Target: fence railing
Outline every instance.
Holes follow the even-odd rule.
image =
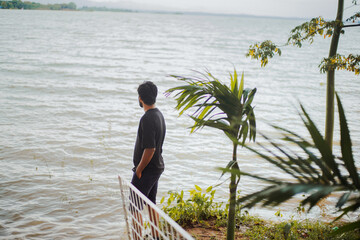
[[[118,176],[120,187],[123,208],[126,225],[126,232],[127,236],[122,238],[126,238],[130,240],[194,240],[189,233],[188,233],[180,226],[146,197],[136,188],[132,184]]]

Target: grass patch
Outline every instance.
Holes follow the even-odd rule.
[[[195,188],[189,191],[190,195],[188,199],[184,199],[184,192],[169,192],[167,199],[163,196],[161,203],[165,212],[189,232],[196,240],[219,239],[226,239],[226,232],[228,204],[214,202],[215,191],[210,187],[204,190],[195,185]],[[346,233],[335,235],[333,234],[341,224],[337,222],[337,225],[327,223],[319,221],[301,220],[295,220],[293,219],[280,222],[274,222],[262,219],[256,216],[252,216],[247,212],[238,207],[236,213],[236,228],[235,239],[277,239],[281,240],[310,239],[349,240],[360,239],[360,235],[359,231],[351,231]]]

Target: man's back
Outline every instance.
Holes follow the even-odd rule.
[[[155,108],[154,109],[150,109],[145,112],[140,121],[135,145],[133,162],[135,167],[140,163],[141,159],[144,149],[149,148],[156,148],[155,152],[151,160],[144,170],[145,171],[160,172],[164,172],[164,162],[162,156],[162,148],[166,132],[166,127],[164,118],[162,114],[159,109]]]
[[[155,204],[159,178],[164,170],[164,162],[162,156],[162,146],[164,141],[166,129],[164,118],[162,114],[155,106],[157,94],[157,88],[155,84],[149,81],[147,81],[138,86],[139,104],[143,109],[145,113],[140,120],[134,151],[133,159],[134,167],[134,172],[131,183],[150,200]]]

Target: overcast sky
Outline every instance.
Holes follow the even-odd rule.
[[[159,10],[182,11],[188,11],[233,14],[243,14],[269,16],[291,17],[310,18],[318,16],[322,16],[328,19],[334,19],[336,16],[337,0],[92,0],[99,2],[112,2],[124,6],[128,6],[131,8],[141,8],[144,10]],[[352,15],[355,11],[359,11],[359,7],[353,7],[345,11],[345,17]],[[347,6],[351,5],[352,0],[345,0]]]

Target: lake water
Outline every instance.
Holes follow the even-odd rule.
[[[222,133],[212,129],[205,129],[190,135],[188,127],[193,123],[187,116],[177,117],[174,100],[163,95],[163,91],[181,84],[169,74],[193,75],[192,69],[200,71],[207,69],[224,82],[228,81],[228,74],[235,66],[238,72],[245,71],[245,87],[257,87],[258,91],[254,101],[258,130],[271,136],[277,135],[267,124],[272,123],[292,129],[304,136],[308,136],[297,113],[298,101],[302,102],[320,128],[324,128],[326,75],[319,73],[318,64],[328,52],[329,40],[317,39],[311,47],[306,45],[301,49],[290,47],[284,48],[282,57],[276,58],[265,68],[260,68],[260,63],[245,57],[247,47],[255,42],[270,39],[277,43],[284,43],[291,29],[304,21],[300,20],[265,18],[249,18],[230,16],[204,16],[134,13],[35,11],[16,11],[0,10],[0,220],[0,238],[93,239],[121,239],[123,228],[121,204],[117,177],[118,173],[130,181],[132,164],[132,153],[139,119],[144,112],[138,105],[136,88],[139,84],[146,80],[154,81],[159,87],[158,108],[164,113],[167,123],[167,134],[164,150],[166,169],[160,181],[158,200],[170,190],[189,190],[196,184],[203,187],[220,183],[226,179],[219,179],[220,173],[214,168],[224,167],[231,158],[232,150],[231,144]],[[352,135],[355,156],[359,166],[360,138],[359,77],[347,72],[337,72],[336,77],[336,88],[342,98]],[[284,176],[274,168],[244,149],[239,149],[238,157],[242,170],[257,174]],[[360,30],[348,28],[340,41],[339,52],[345,54],[360,52]],[[271,218],[279,208],[287,216],[293,215],[297,202],[293,201],[278,208],[268,209],[257,209],[252,212]],[[263,184],[244,177],[240,182],[241,195],[262,189]],[[332,217],[326,205],[324,209],[315,208],[307,217],[321,216],[324,220]],[[220,201],[225,201],[227,197],[227,182],[217,188],[216,198]],[[339,147],[338,121],[336,115],[335,138],[335,149]],[[259,137],[258,142],[265,142]]]

